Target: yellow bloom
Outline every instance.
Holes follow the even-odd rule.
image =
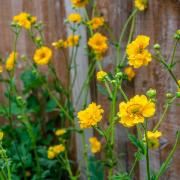
[[[64,145],[60,144],[58,145],[53,146],[53,150],[56,154],[57,155],[60,153],[65,151],[65,149]]]
[[[34,54],[34,57],[33,58],[35,63],[39,65],[44,65],[48,64],[52,57],[52,50],[49,48],[45,46],[42,47],[38,49],[37,48]]]
[[[104,25],[104,18],[102,17],[94,17],[94,18],[87,23],[87,24],[91,26],[92,29],[96,29]]]
[[[180,80],[178,80],[178,83],[180,87]],[[180,92],[180,88],[178,88],[178,92]]]
[[[58,136],[60,136],[66,133],[66,129],[59,129],[55,131],[55,135]]]
[[[148,65],[148,64],[152,59],[151,55],[149,51],[145,49],[149,44],[150,38],[146,36],[142,35],[139,35],[134,41],[127,46],[126,52],[128,56],[129,64],[130,65],[134,67],[134,68],[138,68],[144,65]]]
[[[54,159],[56,157],[56,153],[53,151],[53,147],[52,146],[48,148],[48,154],[47,152],[48,158],[49,159]]]
[[[1,64],[0,66],[0,73],[4,72],[3,71],[3,68]]]
[[[3,131],[0,130],[0,141],[2,141],[4,135]]]
[[[107,41],[107,37],[106,37],[99,33],[96,33],[89,39],[88,44],[95,52],[95,53],[100,54],[102,54],[106,52],[108,48]]]
[[[99,71],[99,73],[98,71],[96,76],[98,81],[100,81],[104,80],[105,76],[107,76],[107,73],[103,71]]]
[[[154,149],[158,148],[159,146],[159,139],[162,135],[162,133],[156,130],[155,132],[149,131],[147,131],[147,135],[148,143],[149,148]],[[144,140],[145,142],[145,138],[144,136]]]
[[[67,46],[71,46],[70,47],[78,45],[79,41],[79,36],[77,35],[70,35],[67,39]]]
[[[57,49],[66,48],[67,46],[67,42],[61,39],[57,41],[52,43],[52,46],[56,48]]]
[[[78,111],[78,116],[77,116],[79,120],[80,126],[80,128],[90,128],[91,126],[95,126],[96,124],[102,120],[102,115],[104,111],[101,107],[100,105],[96,105],[96,103],[91,103],[86,109],[79,112]]]
[[[6,66],[5,64],[6,68],[7,71],[11,71],[14,67],[17,56],[17,52],[11,52],[9,56],[6,61]]]
[[[135,6],[138,10],[143,11],[144,11],[147,7],[148,0],[135,0]]]
[[[78,13],[73,13],[68,16],[68,21],[74,23],[80,23],[82,19],[80,14]]]
[[[145,95],[137,95],[131,99],[127,102],[121,102],[119,106],[119,111],[118,116],[120,117],[120,121],[119,122],[126,127],[131,127],[136,125],[140,123],[143,123],[145,118],[152,117],[155,113],[155,104],[149,100],[147,98]]]
[[[124,71],[126,75],[127,74],[129,82],[130,81],[135,77],[135,72],[132,67],[128,66],[130,67],[126,67]]]
[[[31,27],[31,25],[35,23],[37,19],[35,16],[31,16],[29,13],[23,12],[13,17],[13,21],[15,22],[26,29],[30,29]]]
[[[100,152],[101,148],[101,144],[99,140],[98,142],[98,139],[96,137],[92,137],[88,139],[90,140],[89,141],[91,145],[91,152],[94,153]]]
[[[31,172],[30,171],[26,171],[25,173],[26,177],[30,177],[31,176]]]
[[[74,6],[78,8],[85,7],[88,3],[89,0],[71,0],[71,1],[73,5]]]

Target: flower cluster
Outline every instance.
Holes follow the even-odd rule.
[[[97,123],[101,121],[102,117],[102,115],[104,111],[101,107],[100,105],[96,105],[96,103],[91,103],[86,109],[79,112],[78,111],[78,116],[77,116],[79,120],[80,126],[80,128],[89,128],[93,126],[97,125]]]
[[[60,145],[50,146],[48,149],[48,158],[50,159],[54,159],[55,158],[61,153],[65,151],[65,148],[63,144],[58,144]]]
[[[98,139],[96,137],[93,137],[89,138],[89,141],[91,145],[91,151],[92,153],[96,153],[100,152],[101,148],[101,144],[99,140],[98,142]]]
[[[118,116],[120,117],[120,121],[119,121],[123,126],[127,127],[131,127],[144,122],[145,118],[148,118],[153,116],[155,112],[155,104],[149,100],[147,98],[145,95],[137,95],[131,99],[127,102],[121,102],[119,106],[119,111]]]
[[[149,45],[150,38],[146,36],[142,35],[139,35],[136,39],[127,46],[126,52],[128,56],[129,64],[130,65],[134,67],[134,68],[138,68],[144,65],[148,65],[148,64],[152,59],[150,52],[145,48]]]
[[[17,23],[18,25],[25,28],[26,29],[30,29],[32,25],[36,22],[37,18],[35,16],[31,16],[29,13],[23,12],[13,17],[13,22]]]

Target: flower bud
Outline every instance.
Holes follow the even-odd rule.
[[[156,44],[152,47],[156,50],[158,50],[162,47],[158,44]]]
[[[176,92],[176,97],[179,98],[180,98],[180,92]]]
[[[123,74],[122,72],[118,72],[115,76],[116,78],[120,78],[124,75]]]
[[[166,93],[166,98],[168,98],[169,99],[174,97],[175,96],[171,93]]]
[[[146,94],[149,98],[153,98],[157,96],[156,95],[157,93],[155,89],[149,89],[146,93]]]

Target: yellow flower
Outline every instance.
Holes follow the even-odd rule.
[[[13,21],[15,22],[26,29],[30,29],[31,27],[31,25],[35,23],[37,19],[35,16],[31,16],[29,13],[23,12],[13,17]]]
[[[82,19],[80,14],[78,13],[73,13],[68,16],[68,21],[74,23],[80,23]]]
[[[52,146],[48,148],[48,154],[47,152],[48,158],[49,159],[54,159],[56,157],[56,153],[53,151],[53,147]]]
[[[98,71],[96,76],[98,81],[103,81],[105,77],[106,75],[107,77],[107,73],[103,71],[99,71],[99,73]]]
[[[96,29],[104,25],[104,18],[102,17],[94,17],[94,18],[87,23],[87,24],[91,26],[92,29]]]
[[[135,6],[138,10],[143,11],[144,11],[147,7],[148,0],[135,0]]]
[[[0,141],[2,141],[4,135],[3,131],[0,130]]]
[[[88,139],[90,140],[89,141],[91,145],[91,152],[94,153],[100,152],[101,148],[101,144],[99,140],[98,142],[98,139],[96,137],[92,137]]]
[[[145,49],[149,44],[150,38],[146,36],[142,35],[139,35],[134,41],[127,46],[126,52],[128,56],[129,64],[130,65],[134,67],[134,68],[138,68],[144,65],[148,65],[148,63],[152,60],[151,53],[149,53],[149,51]]]
[[[65,151],[65,149],[64,145],[60,144],[58,145],[53,146],[53,150],[56,154],[57,155],[60,153]]]
[[[67,39],[67,46],[71,47],[74,46],[78,45],[79,41],[79,36],[77,35],[70,35]]]
[[[91,126],[95,126],[96,124],[102,120],[102,115],[104,111],[101,107],[100,105],[96,105],[96,103],[91,103],[86,109],[79,112],[78,111],[78,116],[77,116],[79,120],[80,126],[80,128],[90,128]]]
[[[131,81],[135,76],[135,72],[132,67],[128,66],[130,67],[126,67],[124,71],[127,76],[128,76],[128,80]]]
[[[3,67],[4,66],[0,65],[0,73],[4,72],[3,71]]]
[[[178,81],[179,87],[180,85],[180,80],[178,80]],[[178,88],[178,92],[180,92],[180,87]]]
[[[89,39],[88,44],[95,52],[95,53],[100,54],[102,54],[106,52],[108,48],[107,41],[107,37],[106,37],[99,33],[96,33]]]
[[[156,130],[155,132],[149,131],[147,131],[148,146],[150,149],[155,149],[159,147],[159,139],[162,135],[162,133]],[[144,140],[145,142],[145,138],[144,136]]]
[[[30,177],[31,176],[31,172],[30,171],[26,171],[25,173],[26,177]]]
[[[120,117],[120,121],[119,121],[123,126],[127,127],[131,127],[144,122],[145,118],[152,117],[155,113],[155,104],[149,100],[147,98],[145,95],[137,95],[131,99],[127,102],[121,102],[119,106],[119,111],[118,116]]]
[[[57,49],[66,48],[67,46],[67,42],[61,39],[57,41],[52,43],[52,46],[56,48]]]
[[[17,56],[18,55],[17,52],[11,52],[8,58],[7,59],[5,67],[6,65],[6,69],[7,71],[11,71],[14,67]]]
[[[71,1],[73,5],[74,6],[78,8],[85,7],[88,3],[89,0],[71,0]]]
[[[44,65],[48,64],[52,57],[52,50],[49,48],[45,46],[42,47],[38,49],[37,48],[34,54],[34,57],[33,58],[35,63],[39,65]]]
[[[55,135],[58,136],[60,136],[66,133],[66,129],[59,129],[55,131]]]

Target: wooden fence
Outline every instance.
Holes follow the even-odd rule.
[[[0,0],[0,53],[4,56],[8,54],[12,49],[12,33],[10,30],[10,24],[12,17],[22,11],[28,12],[36,16],[46,24],[45,29],[46,42],[48,46],[55,40],[65,37],[68,33],[63,23],[68,13],[72,11],[69,0]],[[180,29],[180,1],[176,0],[149,0],[149,5],[148,10],[139,14],[136,23],[137,26],[135,34],[144,34],[151,37],[151,46],[155,43],[160,43],[164,54],[168,56],[172,48],[173,43],[172,38],[174,32],[178,29]],[[128,84],[128,87],[125,87],[129,95],[145,93],[148,88],[153,88],[157,89],[158,98],[158,102],[157,112],[163,112],[164,95],[167,90],[170,92],[175,91],[176,87],[175,83],[171,79],[167,72],[162,69],[161,65],[153,61],[148,67],[144,67],[139,70],[135,79],[133,82]],[[133,0],[97,0],[98,6],[102,15],[113,30],[114,34],[118,37],[121,28],[132,9],[133,5]],[[173,106],[169,111],[165,122],[161,128],[163,132],[163,138],[164,146],[157,151],[153,151],[151,160],[155,169],[159,168],[160,164],[164,161],[175,140],[175,134],[180,125],[180,111],[177,106]],[[132,159],[131,155],[132,150],[128,151],[129,147],[131,148],[127,139],[125,129],[119,125],[117,129],[116,140],[117,138],[117,150],[119,153],[126,152],[126,158],[121,160],[124,165],[123,167],[127,169],[130,165]],[[65,55],[60,53],[55,52],[54,56],[57,69],[64,84],[68,85],[70,75],[68,73],[66,69],[66,58],[68,55],[68,51]],[[180,175],[179,171],[180,167],[180,146],[178,149],[173,159],[173,164],[166,174],[162,179],[178,180]],[[83,75],[86,71],[88,64],[87,59],[80,50],[78,55],[79,63],[79,71],[80,75],[74,90],[74,96],[77,94],[78,88],[83,79]],[[32,57],[33,51],[32,45],[24,33],[18,43],[18,51],[21,54],[28,54],[29,57]],[[108,101],[102,95],[98,94],[95,81],[93,81],[91,88],[91,94],[89,94],[89,99],[96,99],[108,112]],[[114,52],[113,48],[110,48],[108,55],[103,63],[104,69],[110,71],[115,63]],[[145,166],[143,162],[139,166],[137,173],[138,179],[144,179]],[[86,32],[85,28],[80,30],[84,43],[86,42]],[[175,72],[180,80],[180,63],[176,68]],[[161,113],[157,113],[153,121],[152,119],[152,126],[159,118]],[[17,75],[23,67],[23,63],[19,65]],[[178,50],[176,56],[180,59],[180,51]],[[0,91],[2,92],[4,87],[0,87]],[[93,132],[87,132],[90,134]]]

